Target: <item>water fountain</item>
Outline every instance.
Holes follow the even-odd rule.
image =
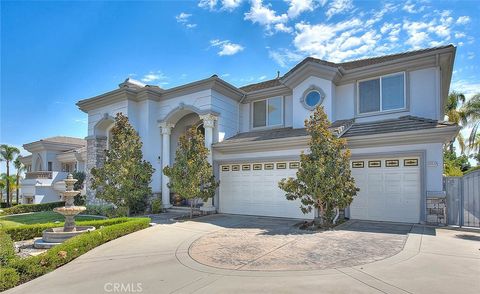
[[[76,226],[74,217],[87,208],[83,206],[74,206],[74,197],[81,192],[74,190],[74,185],[78,180],[73,178],[72,174],[69,174],[66,180],[65,178],[66,191],[61,193],[65,201],[65,206],[54,208],[54,211],[64,216],[65,218],[65,222],[63,227],[59,227],[48,229],[43,231],[42,238],[36,239],[34,243],[34,248],[50,248],[63,242],[68,239],[86,232],[95,230],[95,227],[91,226]]]

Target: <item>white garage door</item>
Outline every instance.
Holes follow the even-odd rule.
[[[309,219],[313,218],[313,213],[305,215],[300,211],[300,201],[290,201],[285,198],[285,192],[278,188],[278,183],[282,178],[295,177],[299,162],[292,162],[284,161],[282,162],[254,163],[228,164],[220,166],[220,185],[219,210],[223,213],[268,216],[296,218],[305,218]]]
[[[419,223],[420,219],[421,186],[420,173],[420,165],[419,158],[411,157],[406,158],[387,158],[356,160],[352,160],[351,164],[353,176],[357,186],[360,190],[350,206],[350,218],[355,219],[376,220],[385,221]]]

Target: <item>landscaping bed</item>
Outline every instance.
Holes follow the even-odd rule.
[[[24,225],[62,222],[64,221],[64,217],[60,214],[53,211],[44,211],[42,212],[35,212],[25,213],[14,215],[10,215],[0,216],[0,229]],[[95,220],[100,218],[96,216],[88,216],[80,215],[76,217],[76,221],[80,221]]]
[[[106,219],[105,220],[85,221],[80,221],[76,224],[83,226],[95,226],[97,230],[74,237],[48,250],[42,254],[25,258],[20,258],[16,255],[13,243],[15,241],[27,240],[42,236],[43,230],[50,228],[62,226],[64,223],[49,223],[30,225],[22,225],[6,228],[0,230],[0,292],[33,279],[51,271],[67,263],[92,249],[109,241],[131,233],[148,227],[150,222],[150,218],[125,218]]]

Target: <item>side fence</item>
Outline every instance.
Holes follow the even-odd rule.
[[[480,227],[480,169],[467,174],[462,177],[445,177],[445,188],[447,200],[447,221],[448,225],[466,226],[473,227]]]

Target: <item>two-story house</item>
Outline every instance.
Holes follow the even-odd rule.
[[[85,171],[86,153],[86,140],[72,137],[58,136],[43,139],[22,145],[24,149],[32,154],[19,158],[26,169],[25,177],[21,182],[20,186],[22,203],[27,204],[35,204],[59,201],[61,197],[59,193],[65,191],[65,185],[63,181],[69,173],[80,171]]]
[[[442,146],[459,132],[459,126],[444,122],[444,106],[449,90],[456,48],[450,45],[379,57],[338,63],[311,58],[305,59],[281,77],[271,80],[238,88],[215,76],[169,89],[147,85],[128,79],[115,90],[77,103],[80,109],[88,114],[87,170],[102,162],[114,116],[119,112],[125,113],[143,140],[143,152],[145,159],[150,161],[156,170],[151,184],[154,192],[161,194],[164,207],[170,207],[170,191],[167,185],[169,179],[160,171],[173,162],[179,136],[189,127],[196,126],[205,133],[205,145],[212,150],[210,161],[221,184],[215,197],[204,204],[203,210],[215,210],[224,213],[301,218],[308,218],[314,215],[303,215],[299,208],[299,203],[286,200],[284,193],[277,186],[282,178],[294,176],[299,165],[299,153],[307,150],[308,135],[304,128],[304,122],[317,105],[322,105],[332,123],[332,129],[339,137],[346,138],[352,152],[351,169],[360,192],[346,212],[347,218],[418,223],[428,221],[427,203],[444,197],[442,181],[443,165]],[[94,201],[94,193],[87,188],[90,201]]]

